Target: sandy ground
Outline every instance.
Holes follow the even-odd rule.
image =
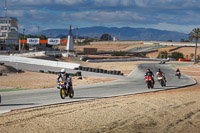
[[[0,114],[0,132],[65,132],[76,133],[83,132],[81,133],[106,132],[130,132],[130,133],[134,132],[138,133],[147,132],[153,133],[168,132],[172,133],[176,132],[183,133],[200,133],[200,84],[198,83],[197,85],[190,87],[179,89],[151,93],[132,95],[101,99],[84,101],[80,102],[61,104],[50,106],[13,111],[5,114]],[[191,76],[200,82],[200,65],[196,65],[192,66],[176,66],[183,72]]]

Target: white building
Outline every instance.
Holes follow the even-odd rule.
[[[17,50],[18,44],[19,43],[18,38],[18,22],[17,18],[10,17],[6,18],[4,17],[0,17],[0,50],[11,50],[9,49]]]

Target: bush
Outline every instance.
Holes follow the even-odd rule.
[[[166,51],[161,51],[158,56],[157,58],[162,58],[163,60],[163,58],[167,59],[168,57],[168,52]]]
[[[180,58],[184,58],[184,57],[183,53],[179,52],[173,52],[171,56],[171,58],[175,58],[177,60]]]

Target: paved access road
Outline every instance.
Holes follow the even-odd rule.
[[[161,64],[141,64],[134,70],[133,71],[129,76],[119,80],[105,83],[75,87],[74,86],[75,96],[73,99],[68,98],[64,99],[64,100],[60,98],[59,91],[57,88],[42,89],[30,90],[7,92],[1,93],[2,97],[2,102],[0,105],[0,111],[1,113],[16,109],[20,109],[25,108],[45,105],[62,103],[69,102],[84,100],[91,99],[102,98],[107,97],[124,95],[142,93],[147,92],[164,90],[178,88],[185,86],[196,84],[196,81],[186,75],[182,74],[181,80],[174,76],[176,75],[175,74],[175,70],[165,64],[159,65]],[[144,79],[144,75],[146,71],[147,68],[150,68],[154,73],[154,75],[159,68],[164,72],[165,72],[167,79],[167,86],[165,87],[161,87],[159,83],[155,79],[155,85],[154,89],[147,89],[147,87]]]

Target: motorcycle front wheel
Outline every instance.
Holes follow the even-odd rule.
[[[61,88],[60,91],[60,97],[63,99],[65,99],[65,95],[66,97],[65,92],[65,88]]]
[[[152,88],[151,87],[151,82],[149,81],[148,80],[147,85],[148,89]]]
[[[74,91],[72,87],[70,90],[69,88],[69,97],[72,98],[74,97]]]

